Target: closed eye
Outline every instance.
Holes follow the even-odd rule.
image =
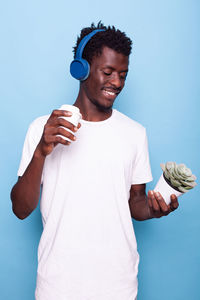
[[[120,75],[121,80],[122,79],[126,79],[127,75],[127,74],[123,75]],[[104,72],[104,74],[107,76],[109,76],[113,73],[108,72],[110,73],[106,72]]]
[[[109,76],[113,73],[107,72],[103,71],[105,72],[103,73],[107,76]]]

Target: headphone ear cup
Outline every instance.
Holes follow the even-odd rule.
[[[87,79],[89,75],[90,70],[90,66],[88,62],[84,59],[76,59],[72,61],[70,65],[70,72],[73,77],[78,80],[80,80],[82,81]]]

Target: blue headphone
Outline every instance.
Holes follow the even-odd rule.
[[[92,37],[92,36],[101,31],[106,31],[103,29],[96,29],[98,30],[94,30],[83,38],[80,42],[77,49],[75,59],[71,62],[70,67],[70,72],[72,76],[76,79],[81,80],[81,81],[86,80],[89,75],[90,71],[90,66],[88,62],[84,59],[83,60],[82,55],[84,48],[88,42]]]

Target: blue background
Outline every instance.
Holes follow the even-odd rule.
[[[143,124],[147,129],[152,170],[154,181],[146,186],[152,190],[161,174],[160,163],[168,161],[182,162],[191,168],[194,174],[199,178],[200,128],[199,124],[200,66],[200,37],[199,33],[200,13],[200,2],[193,0],[188,1],[174,0],[163,1],[155,0],[125,0],[121,2],[103,0],[99,1],[46,1],[7,0],[0,4],[0,29],[1,39],[0,56],[1,140],[1,153],[0,157],[1,175],[0,226],[0,300],[34,300],[34,295],[37,261],[37,247],[42,229],[39,208],[23,221],[18,220],[12,213],[9,195],[11,188],[17,179],[17,171],[24,139],[29,123],[38,116],[49,113],[64,103],[73,103],[77,95],[79,83],[71,77],[68,70],[72,57],[72,48],[82,27],[90,25],[93,20],[96,24],[100,19],[107,25],[114,24],[133,39],[133,50],[130,61],[130,69],[125,88],[116,101],[115,107],[129,116]],[[158,219],[134,223],[141,259],[139,269],[139,291],[138,300],[200,300],[200,250],[199,185],[181,198],[179,209],[169,216]]]

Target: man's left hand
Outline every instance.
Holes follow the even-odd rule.
[[[171,196],[171,201],[169,205],[167,205],[162,196],[159,192],[149,191],[148,194],[148,201],[149,207],[151,211],[152,217],[159,218],[167,215],[178,208],[179,205],[177,197],[173,194]]]

